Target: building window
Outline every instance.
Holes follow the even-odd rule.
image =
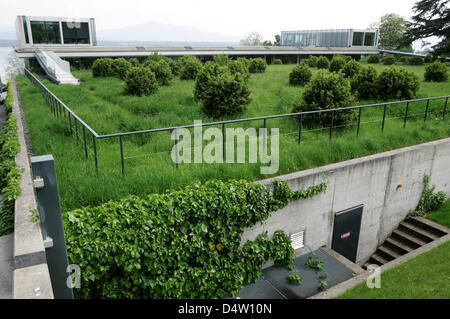
[[[375,33],[371,32],[367,32],[365,33],[364,42],[364,46],[375,46]]]
[[[61,44],[59,22],[51,21],[30,21],[31,30],[34,44]]]
[[[25,38],[25,43],[29,44],[28,27],[27,29],[26,17],[24,16],[22,16],[22,20],[24,32]]]
[[[355,46],[363,46],[364,36],[364,32],[354,32],[353,35],[353,40],[352,45]]]
[[[89,26],[87,22],[76,23],[72,22],[62,22],[63,36],[65,44],[89,44],[90,42],[89,30]]]

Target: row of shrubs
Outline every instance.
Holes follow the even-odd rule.
[[[0,133],[0,189],[3,196],[0,205],[0,236],[13,232],[14,226],[14,205],[15,199],[19,196],[21,191],[20,186],[20,182],[21,176],[19,171],[16,166],[15,157],[20,151],[20,146],[17,133],[17,120],[15,116],[12,112],[14,102],[11,82],[8,82],[7,95],[4,107],[7,115],[7,119],[4,124],[4,126]]]
[[[371,55],[367,58],[367,62],[372,64],[375,63],[379,63],[381,60],[384,65],[392,65],[398,62],[401,63],[411,65],[422,65],[425,63],[439,62],[446,63],[446,56],[434,57],[428,53],[424,58],[417,56],[402,56],[396,57],[393,55],[387,55],[381,58],[380,55]]]

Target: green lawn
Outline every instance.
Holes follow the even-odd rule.
[[[260,164],[181,164],[177,170],[170,154],[173,144],[169,133],[163,133],[123,138],[124,146],[126,178],[121,177],[120,147],[118,138],[111,140],[98,140],[99,174],[95,174],[92,144],[92,136],[88,135],[89,159],[85,159],[82,144],[77,145],[74,137],[69,134],[68,119],[58,119],[54,118],[39,92],[25,76],[18,76],[17,81],[35,155],[54,154],[63,212],[85,205],[96,205],[111,199],[119,199],[131,194],[141,195],[179,188],[196,180],[239,178],[254,180],[271,177],[260,173]],[[280,159],[279,170],[274,176],[433,140],[450,136],[449,116],[442,120],[443,101],[430,103],[431,114],[426,123],[422,122],[425,103],[410,104],[408,124],[403,128],[404,103],[388,108],[385,132],[381,133],[382,108],[364,110],[361,118],[362,124],[360,134],[356,139],[356,125],[336,129],[331,144],[328,138],[328,130],[303,132],[301,147],[298,143],[298,122],[292,118],[276,119],[267,121],[268,128],[280,128]],[[124,82],[115,78],[93,78],[89,69],[73,72],[83,83],[79,86],[46,84],[63,101],[100,134],[104,134],[187,124],[191,124],[197,119],[207,122],[214,121],[202,113],[200,105],[193,98],[194,81],[183,81],[177,78],[167,87],[160,88],[157,93],[148,97],[127,96],[123,94]],[[302,88],[288,86],[288,76],[294,65],[270,65],[264,74],[252,74],[250,81],[252,102],[241,117],[249,117],[287,113],[291,112],[293,101],[301,96]],[[416,98],[449,95],[450,80],[442,83],[427,83],[423,81],[424,66],[405,66],[420,76],[421,86]],[[263,127],[263,120],[258,122],[239,124],[243,127]],[[359,104],[367,104],[380,101],[360,101]],[[375,65],[380,69],[385,66]]]
[[[442,298],[446,299],[450,298],[450,241],[449,241],[400,265],[386,271],[381,274],[381,288],[375,288],[369,289],[365,282],[347,291],[338,297],[341,299],[370,299],[381,298],[385,299],[416,298]],[[429,214],[427,218],[450,228],[450,200],[447,201],[442,208]]]

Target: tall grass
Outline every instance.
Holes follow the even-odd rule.
[[[85,159],[82,141],[77,145],[75,137],[70,134],[68,119],[57,119],[51,113],[39,92],[25,76],[18,76],[18,85],[35,155],[54,154],[63,211],[86,205],[96,205],[111,199],[118,199],[130,194],[143,195],[181,187],[195,180],[242,178],[253,180],[270,177],[260,173],[260,164],[180,164],[178,170],[169,155],[174,143],[167,132],[155,133],[150,135],[130,136],[123,139],[126,178],[121,177],[120,147],[118,138],[98,141],[99,171],[96,175],[92,149],[92,136],[88,136],[88,159]],[[267,120],[268,128],[280,128],[280,166],[277,175],[305,169],[450,136],[449,117],[442,121],[443,101],[431,101],[427,123],[423,121],[424,103],[410,103],[407,127],[403,128],[404,103],[388,107],[384,134],[381,130],[382,108],[365,109],[362,114],[360,135],[356,138],[356,125],[334,129],[332,142],[330,142],[327,128],[302,132],[302,145],[298,145],[298,122],[292,118]],[[49,88],[99,134],[104,134],[188,124],[193,124],[193,120],[214,121],[202,113],[200,105],[193,98],[193,81],[173,80],[171,86],[160,88],[157,93],[148,97],[136,97],[123,95],[124,84],[121,80],[113,78],[93,78],[89,70],[73,72],[83,81],[79,87],[67,85],[54,85],[44,81]],[[250,82],[252,93],[252,101],[242,118],[291,112],[292,102],[301,97],[302,88],[288,86],[288,75],[294,65],[273,65],[268,67],[266,73],[252,75]],[[439,96],[449,94],[449,81],[442,83],[427,83],[422,81],[418,97]],[[263,121],[230,125],[230,127],[263,127]],[[414,71],[423,79],[424,66],[409,66]],[[366,104],[381,101],[362,101],[358,104]]]

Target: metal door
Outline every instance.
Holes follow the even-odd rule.
[[[339,253],[351,261],[356,262],[357,251],[360,231],[361,221],[363,209],[363,204],[340,212],[335,214],[332,244],[332,249]]]

